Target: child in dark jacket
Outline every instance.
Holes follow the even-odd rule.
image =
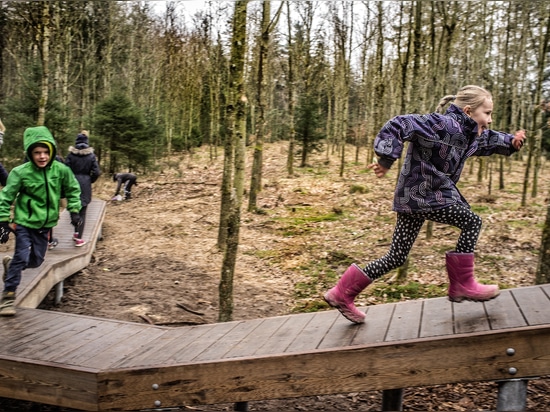
[[[393,210],[397,212],[397,220],[389,250],[385,255],[362,268],[354,264],[347,269],[335,287],[326,292],[324,298],[329,305],[336,308],[351,322],[362,323],[366,315],[354,306],[354,298],[372,282],[390,271],[403,265],[425,220],[429,220],[458,227],[461,231],[455,250],[446,253],[446,264],[449,281],[448,298],[456,303],[463,300],[484,301],[494,298],[499,294],[498,286],[478,284],[474,278],[474,250],[480,233],[482,222],[480,217],[473,212],[457,187],[458,182],[466,160],[472,156],[488,156],[494,154],[511,155],[522,147],[525,136],[525,131],[518,131],[513,135],[487,129],[492,121],[493,102],[491,94],[481,87],[470,85],[462,88],[456,96],[444,96],[437,109],[442,110],[449,102],[453,102],[444,114],[436,113],[421,115],[414,114],[398,116],[388,121],[376,137],[374,147],[379,161],[370,165],[378,178],[384,176],[395,161],[400,158],[405,142],[410,142],[395,190]]]
[[[131,199],[131,190],[134,184],[137,186],[137,178],[134,174],[130,173],[117,173],[113,175],[113,181],[117,182],[117,185],[114,197],[118,196],[122,187],[124,191],[124,199],[127,200]]]
[[[6,256],[3,260],[4,272],[4,287],[0,303],[0,316],[15,316],[15,305],[16,290],[20,283],[22,271],[27,268],[36,268],[42,264],[48,247],[48,237],[50,229],[59,223],[59,203],[62,193],[66,196],[73,225],[78,226],[80,221],[79,211],[81,207],[79,185],[70,169],[62,163],[54,160],[57,150],[55,141],[49,130],[43,126],[27,128],[24,133],[24,148],[28,161],[12,169],[8,177],[6,186],[0,191],[0,243],[6,243],[13,228],[10,223],[15,224],[15,249],[13,257]],[[14,203],[13,222],[9,222],[12,204]]]
[[[8,173],[2,164],[1,162],[0,165],[0,185],[5,186],[7,181]],[[0,118],[0,148],[3,144],[3,141],[6,128],[5,127],[3,123]]]
[[[88,132],[84,130],[77,135],[74,146],[69,146],[69,153],[65,159],[65,163],[73,172],[80,185],[81,191],[80,197],[82,206],[79,213],[81,219],[81,223],[80,227],[76,228],[73,237],[75,246],[80,247],[84,245],[86,241],[82,239],[85,224],[87,207],[92,199],[92,185],[97,179],[102,174],[93,148],[89,146]]]

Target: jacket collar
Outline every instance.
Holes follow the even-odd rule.
[[[465,114],[462,109],[455,105],[451,104],[445,114],[453,118],[462,126],[464,134],[470,138],[477,137],[478,133],[478,127],[477,123],[470,117]]]

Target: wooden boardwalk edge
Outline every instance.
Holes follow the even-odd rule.
[[[64,366],[45,362],[30,362],[18,358],[0,359],[0,396],[92,411],[136,410],[163,407],[176,407],[184,405],[213,404],[392,389],[463,382],[494,381],[516,378],[532,378],[550,373],[550,326],[544,325],[483,333],[440,337],[321,350],[313,352],[239,358],[152,368],[102,370]]]
[[[225,403],[390,389],[464,382],[490,381],[541,376],[550,373],[550,325],[530,327],[476,334],[378,344],[361,347],[349,347],[306,353],[217,361],[148,370],[125,370],[103,371],[99,373],[99,404],[102,411],[152,408],[156,406],[169,407],[185,405]],[[511,348],[515,349],[513,356],[507,351]]]

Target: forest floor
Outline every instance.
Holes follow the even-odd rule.
[[[66,280],[63,302],[55,308],[49,296],[40,307],[53,310],[136,322],[178,326],[216,322],[218,318],[218,286],[223,255],[216,249],[223,161],[222,155],[212,160],[208,148],[201,148],[190,154],[166,162],[158,172],[139,177],[131,201],[111,202],[115,184],[105,175],[94,185],[94,196],[108,201],[102,236],[90,266]],[[285,142],[264,147],[263,186],[257,205],[260,211],[246,212],[247,204],[243,206],[241,234],[234,288],[234,320],[261,318],[303,311],[328,309],[322,298],[323,292],[334,284],[345,268],[352,262],[363,264],[384,254],[390,242],[395,215],[391,209],[396,170],[392,170],[385,178],[378,179],[365,167],[366,158],[354,163],[355,153],[350,147],[344,174],[340,177],[338,156],[324,152],[311,156],[308,167],[296,169],[290,178],[285,169],[287,152]],[[534,285],[542,227],[545,217],[550,174],[540,171],[539,196],[529,198],[525,207],[520,207],[525,163],[521,160],[505,161],[504,190],[496,190],[498,178],[484,173],[478,183],[479,161],[470,159],[463,174],[460,189],[484,222],[484,228],[478,244],[476,268],[479,280],[499,283],[502,288]],[[393,301],[445,295],[447,281],[444,260],[445,250],[452,250],[458,235],[457,229],[436,224],[429,240],[423,230],[412,250],[407,285],[400,286],[388,275],[359,296],[357,305],[370,305]],[[486,411],[496,409],[497,382],[405,388],[403,407],[405,411]],[[249,402],[249,411],[380,411],[382,394],[378,390],[359,393]],[[550,377],[543,377],[528,383],[528,411],[546,411],[550,402]],[[70,411],[64,408],[0,399],[0,411]],[[182,407],[178,410],[231,411],[233,404]],[[202,314],[198,315],[182,309],[182,305]]]

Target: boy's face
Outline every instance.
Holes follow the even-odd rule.
[[[31,151],[32,161],[38,166],[36,167],[42,168],[46,167],[49,163],[50,157],[49,149],[44,147],[36,147]]]

